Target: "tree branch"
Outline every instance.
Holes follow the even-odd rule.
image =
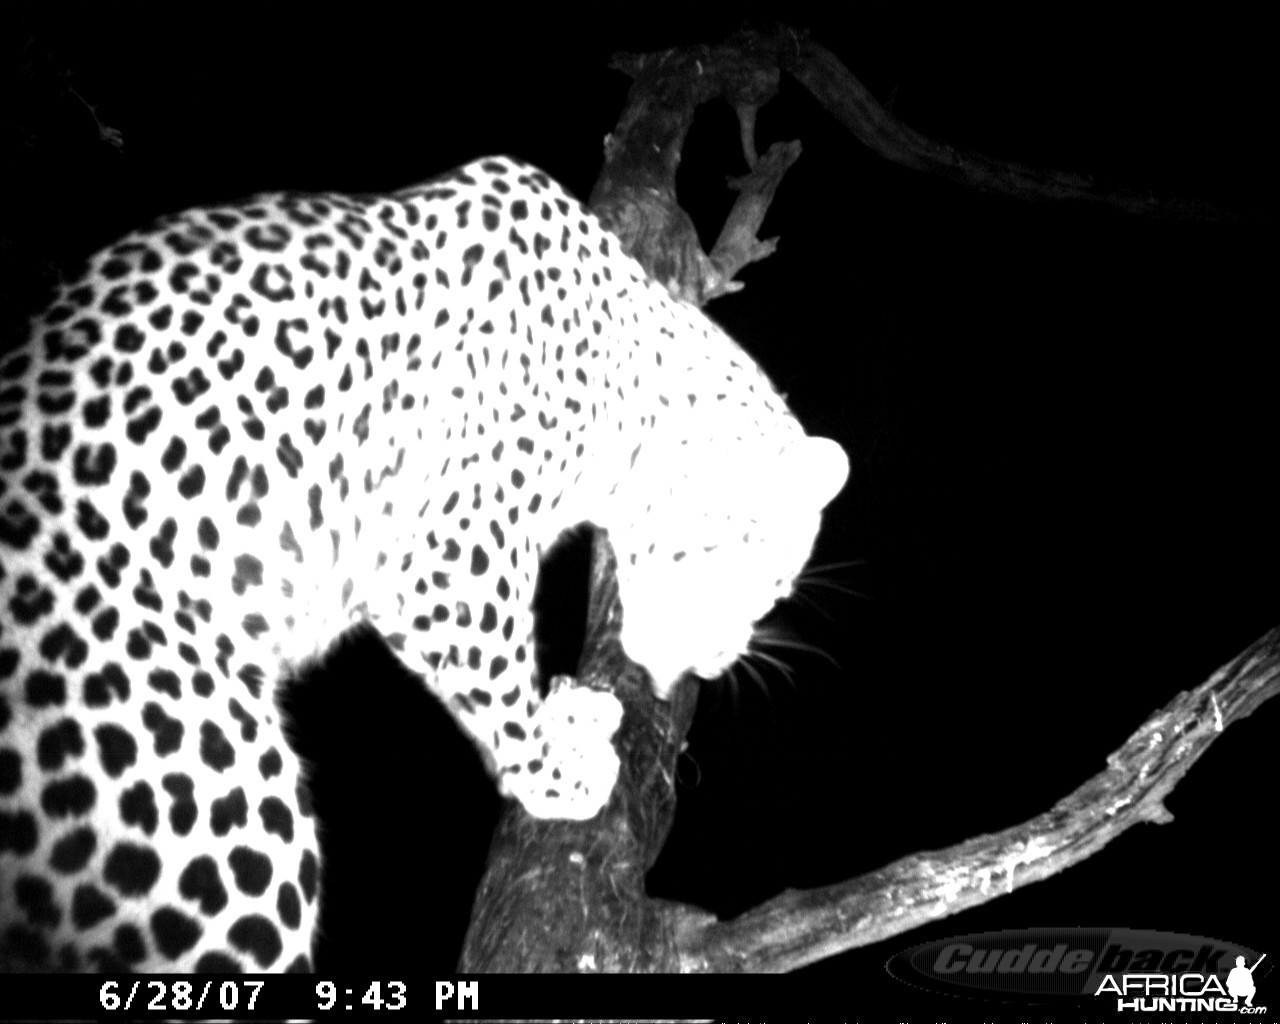
[[[1143,822],[1164,824],[1173,820],[1163,800],[1227,727],[1245,718],[1280,691],[1280,630],[1277,626],[1193,690],[1181,693],[1154,714],[1107,760],[1107,768],[1039,816],[995,834],[977,837],[940,851],[912,855],[860,878],[820,889],[786,892],[727,923],[673,912],[681,972],[721,971],[772,972],[793,970],[847,950],[868,945],[987,902],[1034,882],[1044,880],[1090,857],[1133,826]]]
[[[746,31],[742,44],[757,52],[771,48],[781,68],[791,74],[840,123],[873,152],[891,162],[949,180],[981,192],[1034,201],[1079,201],[1107,207],[1129,214],[1160,219],[1194,222],[1235,222],[1239,215],[1192,198],[1158,196],[1128,188],[1104,187],[1087,174],[1036,168],[1012,161],[998,160],[981,153],[959,149],[920,134],[889,112],[829,49],[784,26],[769,35]]]
[[[631,253],[677,296],[698,305],[742,287],[732,279],[744,266],[773,254],[777,241],[755,238],[782,175],[799,156],[800,142],[780,143],[758,161],[754,133],[756,110],[776,94],[781,71],[789,73],[842,125],[874,153],[891,162],[949,180],[976,191],[1028,201],[1083,202],[1153,219],[1214,223],[1239,222],[1238,214],[1196,199],[1158,196],[1138,189],[1102,186],[1088,174],[1032,167],[957,148],[922,135],[892,115],[830,50],[787,25],[768,32],[746,29],[720,45],[684,47],[651,54],[616,53],[610,65],[635,79],[626,106],[605,145],[605,163],[588,204]],[[683,145],[697,106],[719,97],[732,105],[739,118],[743,158],[752,173],[730,183],[743,193],[710,257],[702,251],[692,222],[676,200],[675,180]]]
[[[1280,628],[1274,629],[1202,684],[1159,710],[1111,757],[1105,770],[1035,819],[940,851],[909,856],[860,878],[816,890],[788,891],[729,922],[697,908],[648,898],[643,878],[662,848],[673,820],[675,763],[692,719],[697,687],[690,679],[677,686],[669,703],[654,699],[644,670],[626,660],[617,635],[621,617],[612,554],[604,534],[597,530],[593,557],[591,613],[577,684],[613,691],[626,707],[617,739],[623,770],[609,805],[591,822],[531,821],[516,804],[508,804],[494,840],[460,963],[460,971],[597,971],[768,972],[791,970],[986,902],[1086,859],[1138,822],[1168,822],[1164,798],[1222,731],[1280,691]],[[799,155],[799,143],[779,144],[758,159],[754,136],[755,111],[776,89],[780,69],[792,74],[845,126],[884,158],[979,189],[1025,199],[1082,200],[1137,214],[1191,220],[1226,220],[1231,216],[1197,201],[1165,200],[1097,187],[1087,176],[1039,170],[960,151],[926,138],[895,119],[827,49],[783,28],[771,34],[744,32],[724,45],[615,57],[614,64],[635,77],[628,104],[605,148],[605,164],[590,204],[623,243],[674,295],[699,304],[739,287],[731,279],[741,266],[772,253],[775,242],[755,237],[782,174]],[[742,193],[710,258],[702,252],[690,220],[675,200],[675,174],[696,105],[721,95],[738,110],[743,154],[752,173],[735,183]]]
[[[600,817],[587,822],[533,821],[514,803],[507,804],[492,847],[458,970],[465,972],[786,972],[985,903],[1082,862],[1139,822],[1168,823],[1164,799],[1223,731],[1280,692],[1280,626],[1270,631],[1192,691],[1181,693],[1149,718],[1107,761],[1107,768],[1037,817],[994,834],[977,837],[940,851],[915,854],[859,878],[819,889],[789,891],[726,923],[697,908],[647,897],[643,877],[662,849],[674,815],[674,772],[696,702],[696,687],[687,679],[666,703],[654,699],[643,670],[626,660],[619,641],[621,617],[613,556],[604,532],[595,533],[589,630],[578,685],[612,688],[626,708],[618,739],[623,768],[614,795]]]

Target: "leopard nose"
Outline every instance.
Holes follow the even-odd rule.
[[[784,453],[785,479],[779,482],[781,486],[788,488],[794,500],[806,508],[818,509],[825,506],[839,493],[846,483],[849,472],[848,458],[838,443],[827,438],[807,436],[790,445]]]
[[[811,456],[816,465],[815,475],[825,488],[822,502],[824,506],[839,494],[847,482],[849,473],[849,463],[847,455],[838,443],[830,439],[819,437],[811,437],[808,442],[812,452]]]

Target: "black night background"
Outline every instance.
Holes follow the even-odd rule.
[[[1259,21],[1200,10],[1201,22],[1177,21],[1167,8],[1097,5],[942,12],[868,3],[812,20],[787,9],[906,123],[941,142],[1034,166],[1084,172],[1119,186],[1209,201],[1242,215],[1238,225],[1165,224],[1102,210],[983,197],[871,156],[792,81],[760,116],[759,143],[798,137],[805,152],[779,191],[764,232],[782,237],[776,255],[743,274],[746,290],[707,309],[771,374],[810,432],[837,438],[850,455],[851,482],[828,511],[815,562],[842,563],[779,620],[831,658],[791,651],[792,683],[766,669],[767,693],[746,674],[705,686],[689,750],[679,763],[680,812],[649,891],[732,916],[787,888],[819,887],[1033,817],[1094,774],[1149,714],[1280,623],[1280,548],[1275,499],[1278,370],[1274,318],[1273,34]],[[256,15],[100,13],[9,24],[1,55],[11,97],[36,75],[70,71],[73,88],[125,142],[83,149],[74,111],[9,178],[5,236],[21,240],[6,261],[68,259],[162,213],[273,189],[387,192],[486,153],[510,153],[540,166],[585,199],[629,82],[607,68],[609,53],[723,39],[737,19],[664,20],[659,13],[508,14],[476,4],[466,13],[395,14],[358,4],[333,17],[288,17],[261,4]],[[451,973],[499,804],[478,758],[436,703],[375,644],[350,645],[296,702],[301,750],[314,759],[327,862],[320,971]],[[1274,952],[1280,932],[1268,822],[1276,810],[1275,704],[1227,732],[1167,801],[1173,823],[1137,827],[1081,866],[933,926],[808,969],[839,1001],[911,1000],[882,967],[895,951],[950,934],[1033,927],[1130,926],[1211,936]],[[684,150],[680,196],[710,244],[733,198],[720,182],[743,171],[732,112],[705,107]]]

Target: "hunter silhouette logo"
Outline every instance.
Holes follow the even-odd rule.
[[[1121,973],[1108,973],[1094,995],[1115,998],[1117,1012],[1234,1012],[1256,1016],[1267,1014],[1267,1006],[1253,1004],[1256,988],[1254,973],[1267,956],[1263,952],[1250,968],[1244,955],[1235,955],[1235,966],[1226,974],[1225,981],[1219,973],[1211,970],[1182,970],[1169,973],[1127,970]]]
[[[1235,966],[1229,973],[1227,979],[1227,990],[1229,995],[1238,1000],[1243,1000],[1245,1006],[1252,1007],[1252,1000],[1256,990],[1253,973],[1266,956],[1265,952],[1251,968],[1245,966],[1246,962],[1244,956],[1236,956],[1235,961]]]

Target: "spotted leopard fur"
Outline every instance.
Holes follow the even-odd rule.
[[[651,282],[591,215],[540,171],[497,157],[390,196],[278,195],[173,216],[99,253],[0,362],[0,946],[7,963],[68,969],[231,970],[306,969],[318,910],[318,844],[301,767],[284,740],[273,689],[356,623],[368,623],[451,710],[486,755],[502,789],[537,817],[590,818],[611,795],[619,763],[609,740],[621,717],[616,698],[570,685],[541,698],[532,683],[531,601],[541,553],[567,528],[585,521],[607,528],[618,557],[624,648],[651,672],[660,696],[688,669],[713,677],[745,651],[753,623],[787,592],[810,552],[822,508],[844,483],[848,463],[835,443],[806,436],[755,364],[710,321]]]

